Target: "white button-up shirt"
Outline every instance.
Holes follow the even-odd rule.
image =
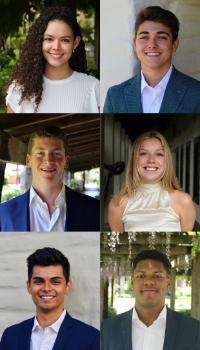
[[[63,232],[65,228],[66,212],[65,186],[63,185],[62,189],[55,201],[55,206],[56,208],[52,215],[50,216],[47,204],[41,199],[32,186],[31,185],[30,192],[29,208],[30,216],[30,227],[31,231],[40,232],[62,231]]]
[[[66,310],[64,310],[59,318],[56,322],[49,326],[45,328],[42,328],[39,324],[36,317],[35,317],[33,326],[31,336],[30,350],[52,350],[61,325],[64,319],[66,314]]]
[[[141,74],[141,90],[142,102],[143,112],[146,113],[159,113],[162,102],[166,88],[172,72],[173,67],[171,66],[168,71],[162,79],[157,85],[153,87],[149,86],[145,79],[145,78],[142,71]]]
[[[165,335],[166,323],[167,309],[165,305],[158,317],[153,323],[153,324],[148,327],[142,322],[141,322],[135,309],[136,308],[133,309],[132,322],[132,349],[135,350],[163,350],[164,341]]]

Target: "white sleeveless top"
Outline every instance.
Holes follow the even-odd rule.
[[[99,80],[92,76],[74,71],[70,77],[62,80],[53,80],[47,79],[44,75],[43,80],[43,90],[42,99],[38,107],[37,113],[99,113]],[[34,113],[35,104],[34,103],[34,99],[20,103],[21,97],[20,88],[13,83],[9,86],[6,98],[6,105],[9,105],[15,113]]]
[[[135,195],[129,198],[125,209],[123,214],[122,219],[124,225],[124,229],[126,232],[133,231],[175,231],[181,231],[180,221],[180,217],[178,215],[170,205],[170,199],[169,192],[163,190],[159,183],[155,184],[145,184],[140,187],[137,191]]]

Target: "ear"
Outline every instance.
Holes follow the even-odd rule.
[[[65,169],[68,169],[69,167],[69,157],[67,154],[65,157]]]
[[[176,51],[179,45],[179,39],[177,38],[173,43],[173,52],[177,52]]]
[[[136,37],[133,37],[133,48],[135,51],[136,47]]]
[[[26,284],[28,293],[31,294],[30,287],[30,282],[28,280]]]
[[[81,37],[80,36],[76,36],[74,42],[73,49],[75,50],[78,46],[81,40]]]
[[[31,166],[31,159],[29,154],[27,154],[26,157],[26,164],[27,166]]]
[[[66,291],[65,294],[68,294],[70,291],[72,287],[72,282],[70,279],[67,283],[66,287]]]

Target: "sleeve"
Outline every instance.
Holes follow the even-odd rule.
[[[90,98],[90,103],[88,112],[91,113],[99,113],[100,101],[100,81],[97,79],[93,77],[91,93]]]
[[[113,107],[111,101],[111,89],[110,87],[107,93],[104,105],[103,112],[104,113],[112,113],[114,112]]]

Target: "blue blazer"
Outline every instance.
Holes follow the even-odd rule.
[[[100,231],[100,208],[98,200],[72,190],[66,186],[66,195],[67,211],[66,216],[65,231]],[[0,231],[30,231],[29,204],[29,191],[24,194],[1,204],[0,205]]]
[[[166,88],[161,106],[159,113],[200,113],[200,82],[184,74],[173,68],[173,70]],[[106,98],[103,113],[143,113],[141,97],[141,73],[132,78],[118,85],[109,88]]]
[[[53,347],[53,350],[100,350],[99,332],[98,330],[78,320],[74,319],[67,313],[64,319],[59,330],[56,340]],[[20,323],[7,328],[4,332],[1,339],[0,346],[0,350],[30,350],[31,331],[33,326],[34,318],[23,321]]]
[[[165,335],[163,350],[200,350],[200,322],[190,317],[187,317],[177,312],[167,309],[167,317]],[[101,335],[101,350],[132,350],[132,309],[129,311],[116,316],[110,319],[105,320],[102,324]]]

